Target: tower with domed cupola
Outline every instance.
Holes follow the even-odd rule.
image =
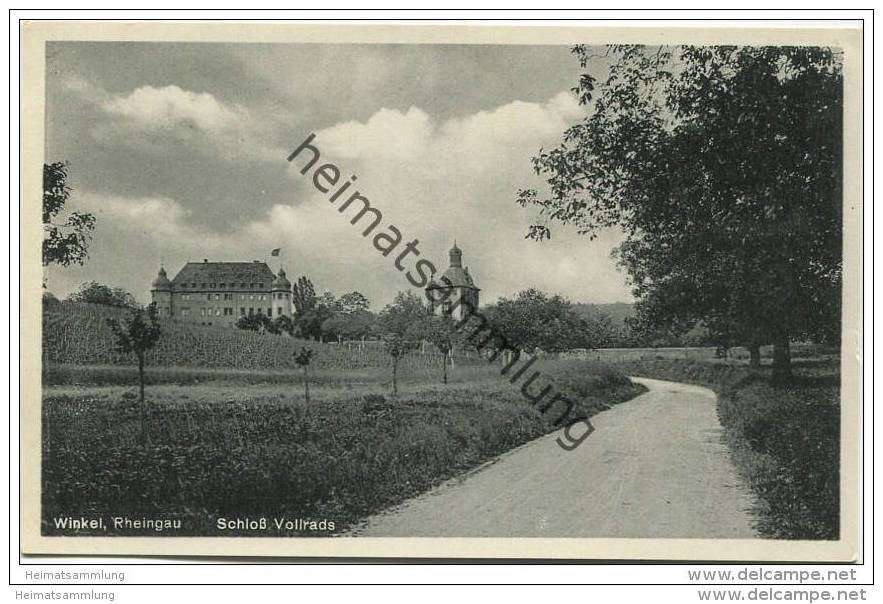
[[[159,317],[170,317],[172,313],[172,285],[163,266],[161,267],[155,280],[153,281],[151,291],[152,302],[156,304]]]
[[[273,281],[271,287],[271,297],[276,311],[274,316],[287,316],[291,317],[292,297],[292,286],[286,275],[284,268],[280,268],[279,273]]]
[[[426,293],[429,309],[433,314],[451,316],[460,321],[479,308],[479,295],[480,289],[476,286],[468,268],[462,265],[462,251],[457,245],[455,240],[453,247],[449,251],[449,267],[444,272],[439,280],[432,279],[426,289]]]

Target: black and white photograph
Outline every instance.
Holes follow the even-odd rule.
[[[22,533],[26,553],[208,553],[225,537],[224,555],[527,557],[848,561],[858,552],[860,401],[857,333],[861,334],[861,135],[847,132],[862,104],[855,67],[861,64],[860,32],[847,29],[822,35],[770,31],[732,36],[638,35],[572,28],[535,38],[455,27],[420,38],[405,25],[341,30],[254,24],[230,34],[188,25],[201,36],[157,35],[147,23],[120,36],[41,30],[33,84],[42,94],[22,122],[39,134],[23,156],[22,172],[42,181],[41,222],[36,222],[38,191],[24,187],[22,256],[35,261],[21,288],[35,354],[22,360],[36,389],[21,403],[33,512]]]

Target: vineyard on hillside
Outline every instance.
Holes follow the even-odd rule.
[[[379,342],[353,343],[323,343],[301,340],[282,335],[262,334],[229,327],[206,327],[163,319],[161,339],[155,348],[148,353],[147,364],[151,366],[257,369],[296,368],[293,354],[305,345],[316,351],[314,366],[318,368],[351,369],[385,366],[390,362]],[[124,319],[127,313],[125,309],[93,304],[64,302],[43,308],[42,356],[44,364],[87,365],[133,365],[134,357],[116,352],[111,328],[106,324],[108,318]],[[408,367],[438,366],[441,362],[441,356],[428,345],[421,354],[420,350],[407,356],[402,362]],[[458,362],[480,363],[474,352],[470,358],[458,358]]]

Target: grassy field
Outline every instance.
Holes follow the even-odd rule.
[[[624,374],[700,384],[712,387],[718,394],[718,414],[725,431],[725,438],[738,468],[760,501],[759,528],[763,537],[787,539],[837,539],[839,535],[839,496],[840,386],[839,360],[794,363],[794,380],[786,386],[775,387],[770,384],[769,368],[752,369],[737,365],[669,359],[651,359],[614,364]]]
[[[335,533],[360,519],[422,492],[489,459],[554,429],[521,395],[518,389],[501,378],[496,365],[457,366],[448,385],[442,385],[436,371],[404,372],[399,397],[390,399],[385,367],[350,372],[316,371],[309,404],[305,403],[300,372],[280,370],[259,372],[153,368],[147,393],[151,410],[151,446],[138,445],[137,397],[130,367],[54,367],[46,374],[59,379],[43,388],[43,534],[71,534],[55,528],[54,518],[62,516],[157,518],[182,520],[178,535],[322,535],[332,533],[298,528],[276,528],[274,518],[305,518],[335,522]],[[644,391],[606,365],[581,361],[545,361],[536,365],[547,379],[579,401],[575,416],[589,416]],[[267,531],[217,530],[217,518],[267,518]],[[84,534],[115,534],[112,526],[108,532],[84,530]],[[148,528],[124,534],[157,534]]]

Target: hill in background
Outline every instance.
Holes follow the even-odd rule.
[[[389,360],[380,342],[352,343],[323,343],[278,335],[241,330],[234,327],[202,326],[161,319],[162,335],[156,347],[147,353],[148,366],[249,369],[254,370],[279,369],[295,369],[294,355],[305,345],[316,352],[314,367],[345,370],[372,367],[385,367]],[[108,318],[124,319],[129,312],[124,308],[95,304],[72,302],[55,303],[43,306],[42,360],[44,365],[133,365],[135,357],[116,352],[112,331],[106,322]],[[439,365],[440,357],[433,347],[428,347],[424,354],[412,354],[404,361],[409,365]],[[474,353],[470,361],[479,362]]]

